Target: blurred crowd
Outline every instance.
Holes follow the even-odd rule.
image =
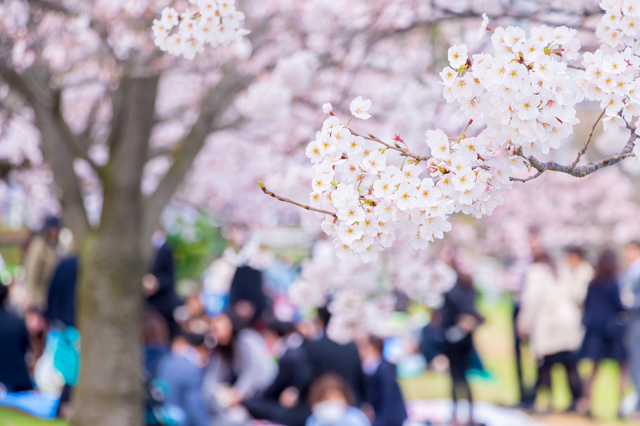
[[[288,426],[345,425],[400,426],[409,422],[394,363],[388,361],[389,336],[364,334],[351,343],[341,344],[328,338],[326,331],[331,315],[326,306],[303,318],[269,289],[262,269],[241,256],[215,260],[215,280],[189,289],[182,298],[177,295],[173,249],[162,231],[153,234],[154,257],[142,282],[146,303],[140,329],[144,355],[145,424],[238,426],[263,422]],[[551,390],[551,369],[557,364],[564,366],[573,401],[568,410],[590,415],[592,383],[604,358],[619,362],[621,398],[630,381],[640,390],[640,242],[630,241],[621,251],[625,259],[619,261],[617,251],[607,248],[591,256],[581,247],[567,247],[559,256],[551,256],[541,245],[538,231],[532,228],[529,239],[531,256],[514,303],[514,339],[522,408],[533,409],[538,394]],[[79,266],[78,257],[60,248],[60,220],[49,217],[40,232],[33,235],[23,247],[24,276],[8,286],[0,284],[0,394],[35,390],[59,395],[58,415],[68,416],[79,369],[79,334],[76,328],[76,291]],[[458,275],[454,286],[445,293],[441,307],[431,311],[430,321],[419,332],[416,344],[404,351],[423,354],[427,366],[450,373],[454,424],[458,424],[458,400],[469,401],[464,421],[475,425],[469,373],[486,374],[472,336],[485,319],[476,308],[476,292],[472,277],[451,264]],[[527,387],[522,376],[522,344],[528,346],[537,363],[537,378],[534,388]],[[578,373],[578,362],[583,359],[593,360],[594,369],[585,381]],[[408,303],[397,303],[397,309],[406,311]]]
[[[532,409],[537,395],[551,390],[552,367],[557,364],[564,366],[572,398],[569,410],[591,417],[591,388],[604,359],[616,360],[620,367],[620,393],[621,403],[631,378],[636,390],[640,389],[640,241],[630,241],[618,251],[611,248],[605,248],[588,253],[584,248],[576,246],[567,247],[560,255],[553,257],[541,246],[539,229],[531,229],[529,235],[531,259],[522,280],[521,291],[517,294],[514,312],[515,347],[522,406]],[[528,343],[530,351],[537,361],[537,379],[533,389],[528,389],[523,382],[521,344]],[[593,361],[593,368],[587,380],[582,380],[577,368],[579,362],[585,359]],[[625,413],[620,408],[619,417],[625,417]]]
[[[330,314],[327,308],[319,309],[315,317],[283,321],[276,318],[273,298],[265,292],[263,272],[248,265],[224,262],[217,275],[216,291],[222,300],[212,306],[202,288],[192,289],[183,300],[176,293],[175,268],[172,247],[162,231],[153,235],[154,259],[142,283],[147,302],[142,321],[141,334],[144,356],[145,410],[146,424],[199,426],[210,425],[245,425],[260,421],[288,426],[319,425],[401,425],[408,418],[394,367],[383,358],[384,340],[370,334],[348,344],[337,344],[325,335]],[[77,256],[61,256],[57,249],[60,221],[51,218],[25,249],[24,265],[27,271],[24,284],[0,285],[0,384],[5,392],[16,393],[33,390],[59,393],[58,415],[68,417],[79,366],[79,337],[76,328],[76,290],[79,264]]]

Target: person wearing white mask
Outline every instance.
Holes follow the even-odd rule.
[[[361,410],[353,406],[355,399],[352,392],[347,384],[342,377],[334,373],[330,373],[317,378],[312,384],[309,391],[309,403],[311,407],[312,415],[307,419],[306,426],[371,426],[370,421]]]

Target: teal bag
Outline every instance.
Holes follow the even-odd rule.
[[[73,386],[77,383],[80,365],[80,335],[78,331],[75,327],[67,326],[64,331],[56,330],[50,330],[48,338],[51,342],[53,353],[53,360],[54,368],[60,372],[66,384]]]

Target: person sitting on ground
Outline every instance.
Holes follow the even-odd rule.
[[[251,398],[261,393],[271,384],[277,373],[278,368],[274,360],[270,355],[267,345],[261,336],[255,330],[247,328],[247,323],[235,311],[228,311],[211,320],[211,333],[217,343],[211,355],[209,364],[205,372],[205,378],[203,387],[207,401],[211,410],[216,413],[216,417],[223,416],[225,409],[236,407],[243,401]]]
[[[6,306],[6,302],[8,298],[8,287],[0,283],[0,389],[10,392],[16,392],[32,390],[33,386],[28,371],[25,357],[29,348],[29,335],[24,320],[8,310]]]
[[[407,417],[404,401],[396,376],[396,368],[383,358],[384,341],[377,337],[370,335],[356,340],[365,375],[366,402],[373,407],[373,415],[372,426],[401,426]]]
[[[314,378],[331,372],[339,374],[346,382],[352,390],[358,404],[363,403],[365,394],[364,385],[364,375],[357,347],[353,342],[346,344],[341,344],[332,340],[327,336],[326,329],[329,323],[331,315],[327,307],[318,308],[318,322],[321,329],[322,333],[318,339],[306,341],[305,346],[311,365]]]
[[[271,421],[286,426],[304,426],[307,419],[311,413],[307,400],[308,389],[312,376],[312,372],[307,353],[303,346],[303,338],[292,323],[282,322],[274,319],[266,322],[266,328],[262,334],[274,353],[279,359],[279,371],[273,383],[266,389],[261,397],[252,399],[244,402],[245,407],[254,418]]]
[[[200,334],[184,333],[176,336],[172,342],[171,353],[163,357],[160,361],[157,368],[157,380],[162,382],[166,391],[164,402],[180,408],[185,416],[184,422],[179,424],[186,426],[211,426],[211,419],[202,394],[203,369],[209,359],[210,349],[205,343],[205,336]]]
[[[348,385],[340,375],[333,373],[329,373],[314,380],[309,391],[309,402],[313,414],[307,419],[306,426],[371,426],[371,423],[361,410],[355,407],[355,398]]]

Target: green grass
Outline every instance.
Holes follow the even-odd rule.
[[[67,424],[62,421],[51,421],[43,420],[12,410],[5,408],[0,408],[0,426],[64,426]]]

